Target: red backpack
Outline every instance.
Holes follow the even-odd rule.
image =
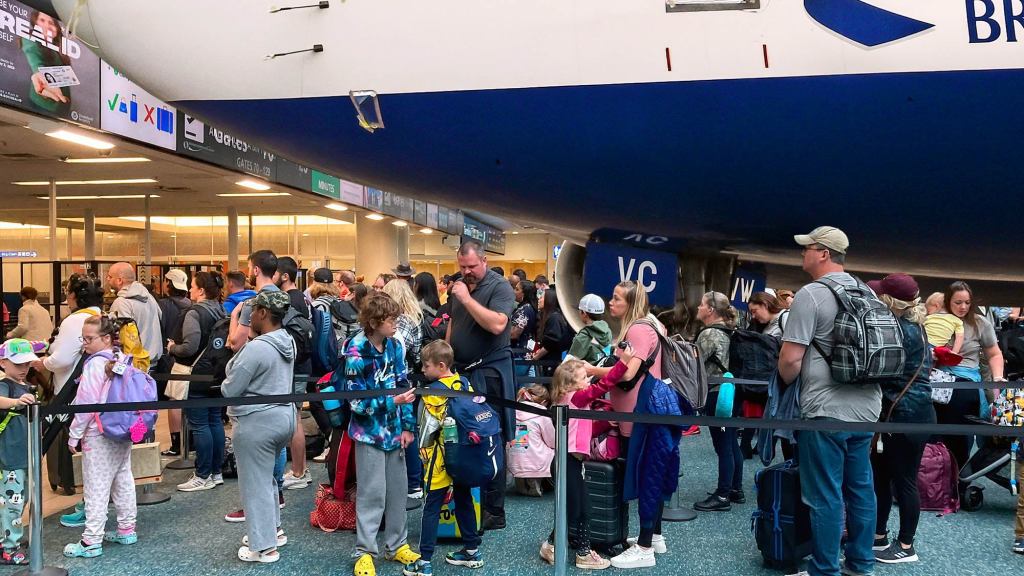
[[[940,512],[944,514],[957,512],[960,508],[959,489],[959,469],[956,460],[943,443],[926,443],[917,479],[921,505],[921,510]]]

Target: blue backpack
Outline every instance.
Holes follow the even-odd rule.
[[[315,306],[311,306],[312,320],[314,332],[311,355],[313,374],[322,375],[334,371],[338,363],[338,345],[332,322],[332,315]]]
[[[444,461],[447,472],[456,485],[474,487],[485,486],[499,475],[504,468],[504,446],[502,441],[500,417],[494,409],[484,402],[482,396],[474,397],[448,397],[445,417],[453,417],[457,430],[457,441],[443,443]],[[444,384],[435,382],[431,387],[447,389]],[[456,385],[464,385],[460,379]]]
[[[93,355],[116,362],[115,373],[107,382],[103,395],[105,403],[125,403],[152,402],[157,400],[157,386],[153,378],[133,366],[131,356],[124,356],[117,358],[110,352],[104,351]],[[96,414],[96,419],[99,430],[102,435],[112,440],[128,442],[140,442],[148,434],[154,430],[158,414],[157,410],[131,410],[129,411],[103,412]],[[116,373],[120,368],[124,368],[121,374]]]

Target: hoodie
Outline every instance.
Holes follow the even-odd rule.
[[[243,290],[227,296],[223,304],[226,314],[231,315],[234,308],[242,302],[256,296],[256,292],[252,290]]]
[[[294,340],[284,328],[259,336],[247,343],[228,363],[226,369],[226,377],[221,386],[221,392],[224,397],[240,397],[263,396],[291,394],[293,390],[293,367],[295,356]],[[238,417],[270,409],[276,406],[286,406],[290,403],[283,403],[228,406],[227,412],[229,416]]]
[[[612,333],[607,323],[603,320],[598,320],[584,327],[575,336],[567,354],[595,365],[600,358],[608,355],[608,349],[612,341]]]
[[[515,478],[551,478],[551,464],[555,454],[555,433],[552,417],[518,410],[516,410],[516,429],[514,439],[507,444],[508,469]],[[523,401],[524,404],[538,408],[545,409],[542,405],[528,401]]]
[[[378,351],[363,332],[348,340],[348,348],[344,350],[346,391],[386,390],[410,386],[402,345],[396,338],[387,338],[384,343],[384,351]],[[394,404],[394,395],[353,399],[349,401],[352,413],[348,431],[354,441],[370,445],[384,451],[400,449],[402,432],[415,430],[416,421],[410,404]]]
[[[109,311],[110,315],[125,318],[133,318],[138,328],[142,344],[150,356],[151,363],[155,363],[163,354],[164,348],[164,343],[161,325],[161,310],[156,300],[141,283],[136,281],[119,291],[117,297],[111,305]]]

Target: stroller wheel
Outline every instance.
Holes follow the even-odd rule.
[[[984,500],[983,490],[979,487],[971,485],[964,490],[961,495],[961,508],[968,512],[976,511],[982,508]]]

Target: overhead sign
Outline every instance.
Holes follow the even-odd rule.
[[[486,251],[504,255],[506,246],[505,236],[503,231],[492,226],[488,225],[468,216],[464,216],[463,221],[463,231],[462,235],[464,239],[472,239],[481,243]]]
[[[294,188],[306,191],[312,190],[312,169],[307,166],[294,162],[279,156],[276,159],[276,165],[275,169],[277,182]]]
[[[557,260],[559,257],[562,250],[562,244],[556,244],[553,246],[552,253],[553,259]]]
[[[106,62],[101,62],[101,94],[100,127],[104,130],[171,150],[176,150],[175,119],[176,112],[174,108],[153,96],[130,80]]]
[[[438,206],[435,204],[427,203],[427,220],[426,225],[431,228],[438,229]]]
[[[38,255],[38,251],[0,251],[0,258],[36,258]]]
[[[748,311],[748,303],[753,293],[765,291],[766,285],[766,271],[763,265],[754,263],[744,263],[737,266],[734,272],[732,280],[730,298],[732,305],[739,310]]]
[[[383,210],[383,191],[372,187],[367,187],[365,195],[365,207],[379,212]]]
[[[365,201],[364,196],[364,186],[351,182],[345,180],[341,180],[340,195],[341,193],[340,199],[346,203],[358,206],[363,206]]]
[[[0,0],[0,103],[45,115],[73,121],[90,126],[98,126],[100,118],[100,60],[78,38],[68,34],[65,25],[48,15],[13,0]]]
[[[423,226],[427,225],[427,203],[419,200],[414,200],[414,208],[413,221],[417,224]]]
[[[312,191],[317,194],[340,200],[341,198],[341,181],[334,176],[314,170],[312,172]]]
[[[205,123],[197,118],[184,114],[177,114],[177,130],[178,134],[177,149],[179,153],[230,169],[254,175],[270,181],[276,181],[276,154],[244,140],[237,136]]]
[[[610,295],[617,284],[624,281],[634,281],[645,289],[650,304],[669,307],[674,306],[678,274],[678,262],[676,254],[628,247],[619,245],[588,242],[584,271],[584,290],[588,293],[593,293],[604,296]]]

